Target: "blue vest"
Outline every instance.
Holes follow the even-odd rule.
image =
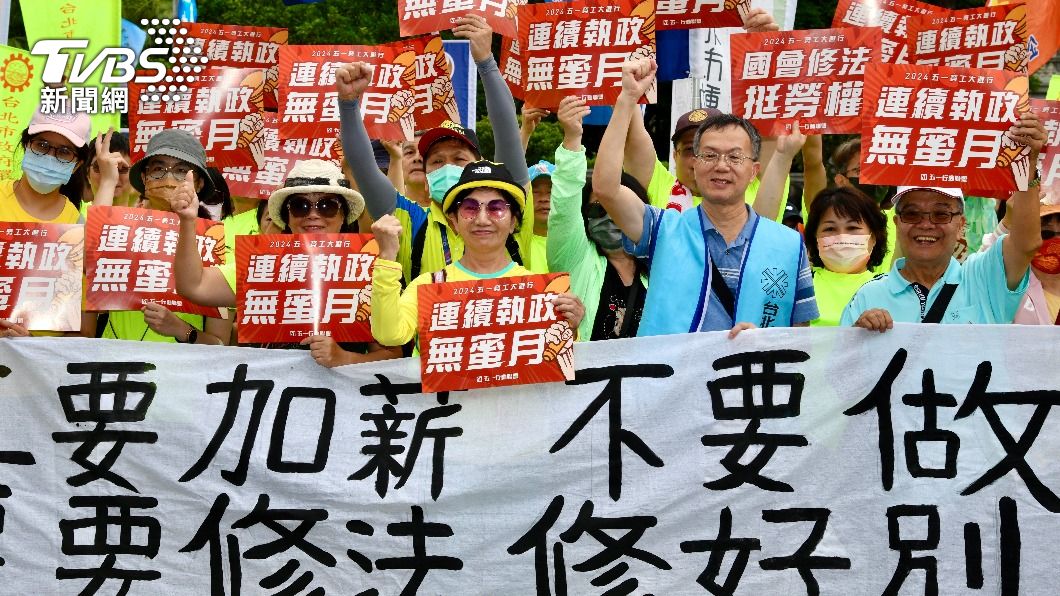
[[[704,215],[701,207],[680,213],[668,211],[660,218],[651,242],[655,244],[650,273],[651,286],[647,296],[637,336],[646,336],[698,332],[710,303],[712,270],[703,222]],[[744,251],[735,301],[736,322],[749,322],[761,327],[790,326],[804,245],[798,233],[766,218],[758,217]]]

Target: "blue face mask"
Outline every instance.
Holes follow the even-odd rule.
[[[41,194],[48,194],[69,181],[77,163],[64,163],[50,155],[39,155],[26,149],[21,165],[24,177],[33,190]]]
[[[457,184],[463,171],[463,167],[450,164],[447,164],[426,174],[429,187],[429,193],[431,198],[438,203],[442,203],[446,193]]]

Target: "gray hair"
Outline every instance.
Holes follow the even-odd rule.
[[[735,126],[743,129],[750,139],[752,151],[752,157],[756,162],[760,156],[762,139],[760,134],[750,121],[732,114],[719,114],[713,115],[702,121],[696,131],[694,138],[694,148],[698,156],[701,136],[705,132],[719,130]]]

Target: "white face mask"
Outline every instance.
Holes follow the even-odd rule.
[[[865,269],[871,253],[871,235],[851,234],[839,234],[839,235],[818,238],[818,247],[820,258],[828,270],[839,273],[858,273]]]

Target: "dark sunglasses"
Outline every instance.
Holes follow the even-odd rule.
[[[287,210],[290,216],[302,218],[307,217],[314,208],[318,214],[324,218],[331,218],[336,216],[341,210],[341,204],[340,199],[333,197],[326,197],[322,198],[315,203],[304,197],[298,196],[292,196],[286,201]]]
[[[590,203],[587,207],[585,213],[585,217],[592,219],[598,219],[608,215],[606,210],[601,203]]]

